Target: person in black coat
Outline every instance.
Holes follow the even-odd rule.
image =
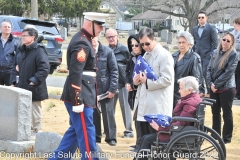
[[[143,56],[145,52],[145,51],[140,45],[140,43],[138,35],[136,35],[138,34],[129,36],[127,42],[129,51],[131,54],[126,67],[126,73],[125,86],[128,91],[128,102],[130,106],[130,107],[132,111],[134,107],[135,95],[136,97],[137,87],[139,86],[135,86],[133,83],[133,72],[135,64],[136,61],[139,55]],[[136,141],[136,145],[132,146],[135,148],[136,151],[138,149],[140,142],[141,137],[140,134],[139,121],[135,121],[136,134],[137,136]]]
[[[223,112],[223,122],[224,120],[223,127],[222,136],[224,143],[230,143],[232,138],[233,126],[232,104],[235,94],[235,88],[236,86],[234,73],[236,69],[238,62],[238,57],[237,53],[234,48],[235,43],[235,39],[233,34],[227,31],[223,36],[219,44],[218,49],[214,50],[213,54],[208,66],[207,71],[207,84],[210,89],[211,87],[210,94],[210,98],[216,100],[216,104],[215,102],[212,107],[211,105],[213,118],[212,124],[212,128],[221,136],[221,127],[222,123],[221,118],[221,109]]]
[[[97,78],[98,94],[98,95],[105,94],[103,93],[108,93],[108,98],[104,99],[100,101],[99,102],[101,106],[103,122],[104,130],[105,136],[106,134],[105,141],[110,145],[115,146],[116,144],[116,129],[115,114],[113,106],[114,106],[114,98],[113,98],[117,90],[118,86],[118,71],[117,62],[113,52],[109,47],[103,45],[98,41],[98,37],[94,37],[92,40],[92,44],[94,49],[95,49],[97,56],[97,63],[96,65],[98,70],[96,80]],[[101,125],[101,113],[95,107],[93,116],[96,133],[96,141],[100,143],[101,141],[102,136]]]
[[[174,65],[175,76],[174,87],[174,101],[173,108],[176,106],[177,102],[180,98],[179,87],[178,79],[188,76],[193,76],[197,78],[199,82],[199,87],[200,93],[204,91],[204,89],[202,86],[202,80],[203,78],[201,64],[201,59],[199,55],[195,52],[192,50],[192,46],[194,43],[193,37],[189,32],[185,31],[181,32],[179,32],[177,36],[178,44],[179,51],[173,53]]]
[[[49,71],[49,63],[47,53],[43,45],[37,43],[38,33],[34,28],[23,29],[22,39],[21,40],[23,45],[18,47],[20,47],[22,52],[18,59],[19,71],[19,81],[16,86],[30,91],[32,92],[32,129],[33,133],[32,134],[36,133],[42,130],[41,110],[42,106],[41,105],[41,101],[47,99],[48,95],[46,83],[46,79],[48,75]]]

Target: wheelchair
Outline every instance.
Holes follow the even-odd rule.
[[[136,155],[136,160],[138,160],[144,157],[150,160],[174,160],[179,159],[202,160],[206,160],[210,159],[225,160],[226,158],[226,150],[225,145],[222,139],[218,133],[212,129],[204,125],[204,121],[205,115],[206,105],[212,106],[215,100],[207,98],[203,98],[203,101],[199,103],[196,110],[196,114],[194,118],[186,117],[182,117],[178,116],[172,117],[171,124],[176,121],[180,121],[191,122],[192,125],[188,126],[175,126],[171,125],[169,131],[159,131],[157,134],[156,141],[151,145],[151,149],[141,149]],[[158,140],[159,134],[171,134],[170,140],[167,142],[162,142]]]

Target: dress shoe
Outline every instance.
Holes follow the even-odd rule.
[[[234,99],[235,100],[239,100],[240,98],[235,96]]]
[[[114,140],[109,140],[111,141],[107,142],[110,146],[116,146],[116,141]]]
[[[231,140],[229,140],[223,139],[224,143],[224,144],[231,143]]]
[[[129,133],[125,134],[121,137],[124,138],[133,138],[134,136],[134,134],[132,133]]]
[[[96,140],[96,143],[101,143],[101,140]]]
[[[129,146],[132,148],[136,148],[136,145],[131,145],[133,146]]]
[[[138,149],[136,148],[135,147],[134,149],[129,151],[133,152],[138,153]]]

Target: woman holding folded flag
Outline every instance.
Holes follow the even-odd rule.
[[[143,56],[145,52],[145,51],[140,45],[140,43],[138,35],[136,34],[137,35],[133,35],[129,36],[128,41],[127,39],[128,47],[129,51],[131,55],[128,61],[126,69],[126,73],[125,86],[128,91],[128,102],[130,106],[131,110],[133,110],[134,106],[135,96],[137,91],[137,87],[139,87],[133,84],[133,78],[132,80],[133,75],[134,67],[138,57],[139,57],[139,55]],[[140,132],[140,126],[138,121],[135,121],[136,137],[136,145],[132,146],[136,151],[139,146],[140,140],[141,139]]]

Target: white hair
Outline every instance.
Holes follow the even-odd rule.
[[[28,24],[23,28],[25,29],[32,28],[36,30],[36,27],[34,25]]]
[[[194,45],[194,39],[192,35],[190,35],[192,34],[187,31],[182,31],[177,34],[177,39],[179,39],[181,37],[185,38],[188,43],[192,45]]]
[[[193,93],[197,92],[198,94],[199,88],[199,83],[196,77],[190,76],[186,76],[188,77],[185,77],[178,79],[178,83],[182,82],[183,85],[185,90],[187,90],[191,89],[192,90],[192,94]]]

